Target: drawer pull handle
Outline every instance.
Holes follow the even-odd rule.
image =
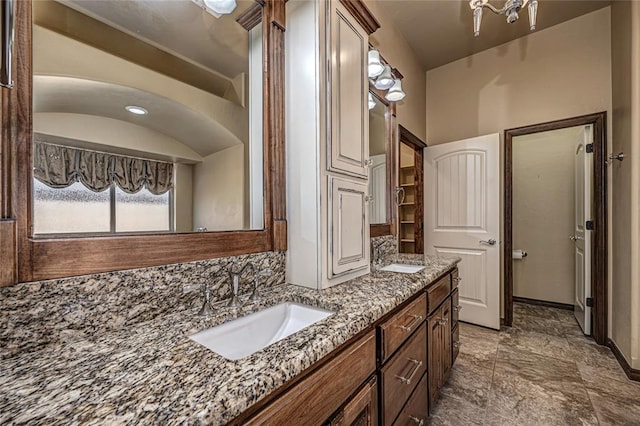
[[[453,281],[458,282],[462,281],[462,278],[460,277],[455,277],[454,276]]]
[[[409,358],[409,361],[414,364],[414,366],[413,370],[408,377],[401,376],[397,375],[395,377],[397,378],[405,384],[409,385],[410,384],[413,377],[422,366],[424,362],[414,359]]]
[[[421,426],[425,425],[424,424],[424,419],[421,419],[417,417],[413,416],[409,416],[409,419],[413,421],[416,425]]]
[[[462,342],[458,341],[455,341],[454,343],[454,347],[456,348],[460,348],[462,346]]]
[[[403,325],[397,326],[401,329],[406,332],[411,332],[414,326],[418,324],[422,321],[423,317],[420,315],[410,315],[414,318],[413,319],[410,323],[406,325]]]
[[[455,312],[460,312],[462,309],[462,305],[458,305],[453,308]]]
[[[439,325],[443,326],[447,324],[448,322],[448,318],[444,317],[446,318],[441,318],[438,322]]]

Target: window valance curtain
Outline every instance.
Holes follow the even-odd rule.
[[[173,164],[165,162],[122,156],[75,148],[40,142],[34,142],[34,176],[43,183],[53,188],[65,188],[76,182],[80,182],[88,188],[94,191],[99,192],[106,190],[114,183],[124,191],[128,193],[135,193],[146,187],[153,194],[160,195],[172,188],[173,174]]]

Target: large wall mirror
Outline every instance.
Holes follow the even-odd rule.
[[[33,2],[33,160],[34,169],[32,209],[33,236],[126,234],[130,233],[220,231],[264,228],[262,114],[262,24],[245,29],[242,18],[256,3],[252,0],[239,0],[231,13],[219,13],[191,0],[165,1],[38,0]]]
[[[394,164],[394,159],[395,119],[395,105],[386,100],[373,88],[369,94],[369,149],[370,161],[369,194],[373,197],[369,204],[369,215],[371,227],[371,236],[391,235],[393,231],[393,222],[391,205],[393,184],[392,180]]]
[[[118,0],[24,0],[16,3],[16,83],[11,99],[19,112],[9,120],[17,135],[16,178],[8,192],[15,200],[16,245],[14,277],[18,282],[189,261],[272,250],[286,250],[286,231],[283,88],[285,0],[236,0],[230,9],[214,10],[216,2],[197,0],[153,1]]]

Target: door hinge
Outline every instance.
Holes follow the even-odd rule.
[[[593,143],[591,143],[586,145],[586,153],[593,153],[594,149]]]
[[[586,300],[586,306],[589,307],[593,307],[593,298],[591,297],[587,297]]]
[[[586,229],[589,230],[594,230],[595,226],[594,227],[594,222],[591,220],[587,221],[586,222]]]

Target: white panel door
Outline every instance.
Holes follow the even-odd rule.
[[[368,167],[369,147],[368,136],[369,128],[368,99],[369,81],[367,77],[368,43],[368,35],[338,0],[332,0],[331,5],[330,27],[331,41],[330,103],[331,107],[330,122],[331,131],[329,140],[330,150],[328,165],[329,170],[364,178],[368,177]]]
[[[499,134],[494,134],[428,147],[424,149],[425,167],[425,253],[447,256],[459,256],[462,260],[459,265],[460,275],[459,297],[461,307],[460,320],[496,329],[500,327],[500,245],[498,241],[500,233],[500,208]]]
[[[574,254],[575,268],[575,291],[574,312],[580,326],[585,334],[591,334],[591,307],[587,306],[587,298],[591,298],[591,232],[586,229],[586,223],[591,217],[591,195],[593,191],[593,180],[592,176],[593,162],[593,155],[587,152],[587,145],[592,143],[592,125],[587,125],[576,141],[574,165],[575,177],[574,183],[575,187],[575,216],[574,235],[569,237],[575,242]]]
[[[370,212],[369,217],[371,224],[379,224],[387,222],[387,213],[386,208],[387,204],[386,195],[387,174],[386,163],[386,154],[378,154],[380,155],[371,156],[371,163],[369,181],[369,195],[373,196],[369,203]]]
[[[368,186],[366,182],[356,182],[331,176],[329,176],[329,227],[331,239],[329,247],[330,271],[329,278],[345,273],[368,267],[369,263],[369,230],[367,196]]]

